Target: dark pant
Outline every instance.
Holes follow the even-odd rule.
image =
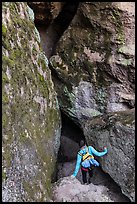
[[[87,172],[89,175],[89,181],[90,179],[93,175],[93,167],[88,168],[88,169],[81,167],[82,175],[83,183],[87,183]]]

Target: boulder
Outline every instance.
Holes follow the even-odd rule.
[[[62,179],[58,180],[58,181],[53,190],[54,194],[53,201],[56,202],[112,202],[113,200],[108,196],[107,191],[108,190],[106,187],[102,186],[97,186],[91,183],[90,185],[82,185],[79,180],[75,179],[77,178],[72,179],[69,175],[69,177],[65,177]]]
[[[76,13],[67,30],[63,34],[56,46],[56,53],[50,59],[50,67],[54,76],[53,80],[56,85],[56,90],[58,94],[59,104],[62,110],[76,122],[80,124],[82,118],[88,118],[97,115],[99,115],[110,112],[129,110],[135,106],[135,2],[80,2]]]
[[[65,176],[67,177],[61,178],[55,183],[54,182],[53,190],[54,194],[53,198],[53,202],[130,202],[125,198],[124,198],[121,196],[120,195],[116,189],[115,188],[115,192],[111,190],[106,186],[102,184],[99,184],[101,185],[91,183],[88,185],[84,185],[77,179],[70,176]]]
[[[51,78],[51,73],[48,65],[48,61],[40,46],[40,36],[34,24],[34,15],[32,11],[25,2],[3,2],[2,7],[2,131],[3,135],[2,140],[2,202],[42,202],[50,200],[51,192],[51,181],[53,180],[56,167],[56,163],[57,155],[60,144],[61,124],[59,108],[57,100],[57,95],[54,89],[54,85]]]
[[[103,151],[104,146],[106,146],[108,150],[108,153],[102,157],[97,157],[97,158],[101,164],[102,169],[111,176],[112,179],[121,187],[122,193],[126,195],[132,202],[135,202],[135,111],[133,108],[132,110],[117,112],[106,114],[102,116],[97,116],[91,119],[83,121],[83,126],[84,134],[87,140],[88,144],[93,146],[97,151]]]

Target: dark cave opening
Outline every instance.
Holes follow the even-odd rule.
[[[76,160],[77,153],[79,150],[79,141],[82,139],[86,140],[85,139],[83,132],[78,125],[77,125],[65,114],[61,111],[62,124],[61,135],[60,143],[60,147],[58,155],[58,163],[61,162],[69,162],[75,160]]]
[[[63,33],[68,27],[73,18],[76,13],[79,3],[77,2],[67,2],[64,6],[62,10],[57,17],[56,17],[51,25],[54,25],[55,26],[55,30],[58,35],[59,39],[61,37]]]
[[[67,175],[72,173],[73,172],[77,156],[77,152],[79,151],[79,143],[81,139],[86,140],[82,130],[81,130],[79,126],[72,121],[62,110],[60,110],[61,114],[61,118],[62,124],[60,141],[60,145],[57,157],[56,166],[54,173],[53,171],[52,179],[52,183],[56,182],[61,176],[60,175],[60,168],[62,168],[63,167],[63,171],[67,172],[65,174]],[[65,164],[69,164],[68,168],[65,167],[64,169],[63,165]],[[68,172],[69,170],[69,174]]]
[[[52,182],[52,183],[56,182],[61,178],[72,175],[76,164],[77,153],[79,150],[79,141],[82,139],[86,140],[82,130],[81,130],[79,126],[74,123],[68,116],[61,111],[62,125],[61,133],[60,146],[57,159],[57,169],[55,178]],[[101,165],[99,167],[95,167],[93,173],[92,181],[91,182],[95,185],[102,185],[107,187],[110,191],[110,198],[112,195],[112,198],[116,197],[116,203],[118,199],[122,202],[130,202],[130,199],[123,194],[122,193],[120,186],[114,181],[108,173],[103,171]],[[82,175],[80,169],[76,178],[82,183]]]

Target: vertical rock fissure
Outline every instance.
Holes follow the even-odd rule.
[[[59,40],[65,31],[69,26],[69,25],[73,18],[76,13],[79,3],[66,3],[63,8],[62,10],[59,14],[52,22],[48,27],[44,27],[44,25],[36,25],[41,37],[41,44],[47,58],[50,59],[50,57],[56,53],[56,46]],[[79,148],[78,143],[80,139],[84,138],[83,132],[79,129],[81,128],[76,128],[76,125],[67,118],[67,116],[62,113],[62,127],[61,142],[57,163],[60,165],[67,163],[70,171],[65,173],[66,172],[63,172],[65,177],[66,176],[72,175],[71,174],[74,169],[74,164],[76,161],[76,155]],[[58,179],[62,176],[58,175],[57,174],[57,179]],[[103,171],[103,175],[107,175],[104,173]],[[68,171],[67,167],[66,171]],[[62,166],[63,167],[60,167],[66,169]],[[74,126],[73,128],[71,127]]]
[[[69,2],[65,3],[61,11],[57,17],[53,20],[49,26],[41,24],[35,23],[36,26],[40,34],[41,38],[41,44],[46,55],[48,59],[54,54],[55,54],[56,49],[56,45],[59,40],[65,31],[68,27],[70,23],[74,17],[76,13],[79,3],[80,2]],[[35,10],[34,13],[35,15]]]

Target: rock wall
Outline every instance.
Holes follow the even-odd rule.
[[[59,41],[56,50],[56,54],[50,58],[50,64],[51,68],[55,74],[55,78],[54,81],[56,85],[56,89],[58,93],[59,103],[63,111],[77,122],[81,123],[81,119],[103,114],[103,113],[127,110],[133,108],[135,104],[135,6],[134,2],[81,2],[76,13],[76,14],[68,28]]]
[[[63,112],[81,127],[87,140],[91,145],[93,144],[98,149],[107,145],[109,153],[104,162],[100,160],[102,166],[117,183],[121,188],[123,193],[130,198],[131,202],[135,200],[135,188],[134,184],[135,178],[135,126],[134,122],[135,92],[135,2],[80,2],[80,3],[75,16],[67,29],[59,41],[56,47],[56,55],[53,55],[50,59],[50,65],[53,75],[54,82],[58,95],[59,104]],[[101,118],[108,117],[105,122]],[[113,115],[109,117],[109,113]]]
[[[102,169],[111,176],[116,183],[120,186],[123,193],[133,202],[135,202],[135,110],[129,110],[127,111],[110,113],[101,117],[95,117],[94,119],[83,121],[83,127],[85,135],[89,145],[93,145],[98,151],[102,151],[104,146],[107,146],[108,150],[108,154],[100,158],[96,158],[100,161]]]
[[[56,94],[52,80],[50,71],[48,67],[48,61],[41,48],[40,47],[40,39],[39,34],[34,25],[34,15],[32,11],[25,2],[3,2],[2,5],[2,131],[3,135],[2,140],[2,198],[3,202],[42,202],[50,200],[51,192],[51,181],[52,181],[56,165],[56,160],[60,142],[61,125],[59,108]]]

